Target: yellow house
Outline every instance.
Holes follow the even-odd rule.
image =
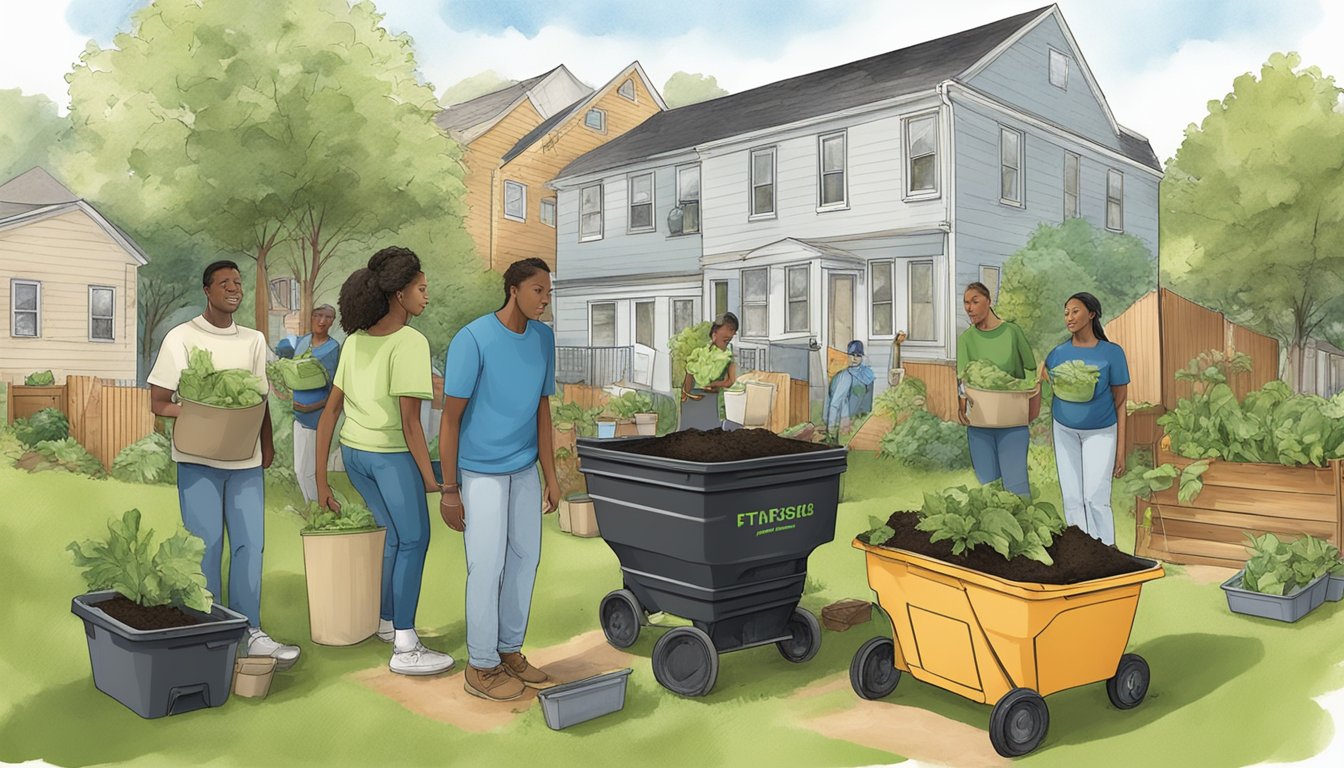
[[[30,372],[51,369],[59,383],[69,374],[133,381],[137,376],[137,270],[149,260],[130,237],[41,168],[35,168],[0,185],[0,303],[6,310],[0,325],[0,377],[19,382]]]
[[[563,65],[543,75],[446,109],[436,119],[437,124],[465,147],[463,162],[466,169],[467,205],[466,227],[484,264],[501,273],[514,260],[536,256],[556,267],[556,197],[545,185],[564,167],[581,155],[628,132],[667,106],[638,62],[634,62],[597,91],[578,83]]]

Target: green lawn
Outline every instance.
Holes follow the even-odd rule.
[[[27,474],[4,465],[0,467],[0,562],[9,577],[0,614],[0,761],[43,760],[66,767],[121,762],[174,766],[215,761],[224,766],[373,764],[499,766],[536,764],[541,754],[548,766],[852,766],[899,762],[901,757],[826,738],[796,724],[799,720],[849,707],[856,699],[847,689],[799,701],[788,697],[811,683],[844,675],[856,646],[875,634],[890,634],[880,620],[845,633],[826,633],[821,653],[807,665],[789,665],[770,647],[723,656],[716,689],[703,699],[681,699],[656,685],[647,660],[659,631],[645,631],[632,649],[636,662],[624,712],[559,732],[548,731],[537,706],[498,732],[475,736],[416,714],[348,679],[349,672],[386,665],[388,647],[373,639],[353,648],[325,648],[308,643],[298,519],[280,511],[287,499],[270,499],[262,623],[278,638],[303,643],[305,657],[293,671],[278,676],[269,698],[259,701],[232,697],[224,707],[151,721],[141,719],[93,687],[83,634],[68,605],[84,587],[64,548],[70,540],[101,534],[108,517],[135,505],[160,533],[179,523],[175,488],[90,480],[57,473]],[[1100,684],[1050,696],[1052,723],[1045,745],[1022,762],[1042,766],[1172,765],[1239,766],[1266,760],[1300,760],[1318,752],[1331,738],[1331,720],[1311,698],[1343,686],[1340,604],[1328,604],[1294,626],[1233,616],[1216,584],[1199,584],[1172,566],[1166,578],[1145,586],[1130,646],[1149,660],[1155,677],[1148,701],[1129,713],[1112,709]],[[836,539],[813,553],[804,605],[815,611],[837,599],[869,596],[862,555],[848,544],[872,516],[917,506],[924,490],[972,481],[971,472],[913,475],[869,454],[851,455]],[[528,647],[549,646],[595,628],[598,599],[620,584],[616,560],[602,541],[562,535],[549,517]],[[431,643],[464,660],[462,551],[459,536],[435,524],[418,621]],[[907,677],[888,701],[921,708],[984,729],[991,710]],[[1132,516],[1121,513],[1116,525],[1132,543]]]

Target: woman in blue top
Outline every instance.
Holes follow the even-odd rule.
[[[1116,448],[1124,442],[1127,387],[1130,377],[1125,354],[1120,346],[1107,340],[1101,321],[1101,305],[1091,293],[1076,293],[1065,303],[1065,319],[1071,338],[1053,349],[1046,358],[1045,367],[1052,371],[1065,362],[1077,360],[1100,370],[1091,400],[1085,403],[1069,402],[1054,396],[1052,403],[1054,444],[1066,521],[1105,543],[1114,546],[1114,522],[1110,503],[1112,479],[1125,471],[1124,454]]]

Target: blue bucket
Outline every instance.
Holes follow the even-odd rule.
[[[614,422],[599,421],[597,424],[597,438],[615,438],[616,423]]]

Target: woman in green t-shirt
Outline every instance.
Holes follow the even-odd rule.
[[[992,308],[989,289],[981,282],[972,282],[967,287],[962,301],[971,325],[959,337],[957,347],[958,417],[961,423],[967,425],[969,446],[973,467],[978,481],[985,485],[1001,478],[1006,489],[1023,496],[1030,496],[1027,462],[1029,427],[988,428],[969,426],[963,380],[968,364],[978,360],[987,361],[1015,378],[1027,378],[1036,374],[1036,360],[1024,333],[1016,324],[1000,319]],[[1040,411],[1039,392],[1030,400],[1029,417],[1034,420]]]

